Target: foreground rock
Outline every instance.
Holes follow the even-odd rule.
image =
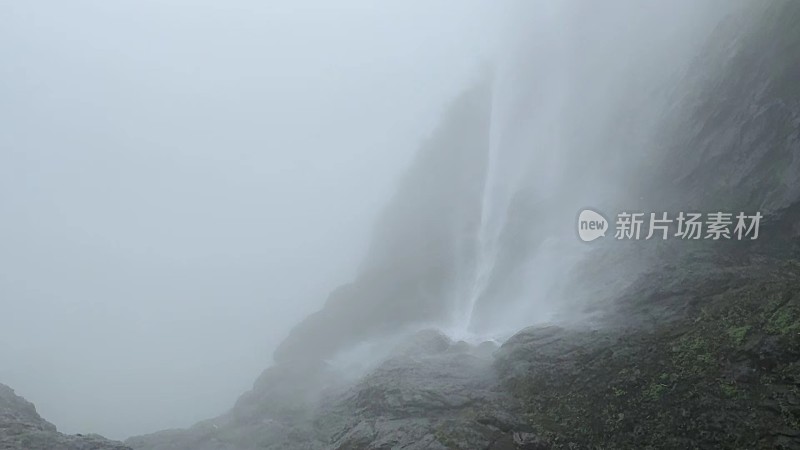
[[[581,331],[556,328],[523,330],[503,346],[496,362],[506,389],[518,400],[513,413],[525,418],[550,448],[749,448],[800,448],[800,260],[784,261],[761,261],[763,270],[771,272],[745,277],[735,273],[750,266],[732,267],[729,276],[715,277],[705,273],[684,278],[686,291],[672,291],[650,286],[641,292],[648,299],[659,298],[661,309],[686,310],[657,326],[636,329]]]
[[[39,416],[33,404],[16,394],[12,389],[7,386],[0,384],[0,449],[5,450],[130,450],[130,447],[126,446],[121,443],[108,440],[99,435],[81,435],[69,436],[58,432],[56,426],[48,422]]]
[[[298,361],[277,366],[265,372],[252,391],[244,396],[230,413],[187,430],[168,431],[130,439],[126,443],[136,449],[210,450],[215,449],[319,449],[406,448],[410,449],[487,448],[502,440],[513,426],[503,409],[510,400],[498,389],[499,383],[487,346],[476,347],[454,342],[434,330],[417,334],[366,375],[352,382],[338,377],[335,371],[321,362]]]
[[[774,258],[759,254],[756,248],[746,255],[724,250],[683,252],[684,266],[676,266],[665,252],[663,262],[626,289],[618,299],[620,311],[631,317],[653,317],[652,321],[636,320],[636,327],[610,322],[597,329],[545,325],[522,330],[497,349],[454,342],[433,331],[420,333],[367,374],[355,380],[336,379],[335,372],[324,363],[298,362],[272,367],[228,415],[190,428],[131,439],[126,443],[137,450],[374,449],[452,449],[475,450],[621,448],[739,448],[800,449],[800,253],[795,249],[792,257]]]

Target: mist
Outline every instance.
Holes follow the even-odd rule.
[[[255,1],[0,2],[0,281],[0,378],[37,405],[39,412],[68,433],[92,431],[114,438],[188,425],[226,410],[270,362],[272,350],[295,323],[322,305],[329,291],[355,275],[371,236],[374,222],[421,142],[431,133],[447,103],[476,79],[493,54],[497,7],[482,1],[385,2]]]
[[[792,448],[800,444],[798,385],[800,218],[799,110],[800,4],[789,0],[677,0],[668,2],[567,0],[448,0],[392,2],[361,0],[4,2],[0,1],[0,398],[0,448],[140,450],[435,448]],[[692,210],[707,214],[705,241],[679,233],[684,218],[665,222],[663,239],[611,233],[621,212],[644,212],[669,214]],[[765,218],[761,239],[720,239],[710,210]]]

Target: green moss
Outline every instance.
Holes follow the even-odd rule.
[[[751,327],[750,325],[742,325],[728,328],[727,333],[731,340],[735,346],[739,346],[743,343],[746,336]]]
[[[643,390],[642,395],[643,398],[650,401],[656,401],[660,399],[667,388],[667,385],[660,383],[652,383]]]
[[[565,359],[572,364],[562,364],[563,354],[549,356],[545,362],[539,352],[529,363],[536,369],[514,386],[521,391],[530,425],[556,448],[569,448],[567,444],[574,441],[581,448],[771,448],[763,437],[783,421],[790,429],[800,431],[800,394],[789,388],[800,383],[800,362],[791,362],[790,356],[800,352],[800,306],[798,264],[777,264],[768,271],[769,278],[742,279],[731,274],[720,275],[719,279],[701,276],[682,284],[696,296],[684,316],[664,327],[639,332],[606,342],[595,338],[575,337],[583,348]],[[774,346],[761,346],[768,334],[778,335]],[[614,350],[608,353],[601,350],[607,345]],[[760,364],[765,361],[770,364],[769,370]],[[753,405],[767,405],[758,410]]]
[[[681,338],[673,348],[673,362],[675,367],[679,369],[682,375],[700,374],[706,371],[713,360],[710,343],[705,339],[698,335],[691,335]]]
[[[765,329],[768,333],[773,334],[785,335],[796,331],[800,331],[800,322],[797,310],[793,308],[788,307],[780,309],[770,316],[766,324]]]
[[[732,398],[739,396],[739,392],[735,385],[723,381],[720,385],[720,389],[722,393],[725,397]]]

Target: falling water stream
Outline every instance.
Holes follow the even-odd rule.
[[[500,74],[495,81],[490,119],[490,135],[484,188],[481,200],[481,211],[480,222],[475,242],[476,246],[475,258],[470,279],[465,294],[466,301],[458,319],[456,331],[466,337],[470,336],[475,309],[490,283],[497,261],[500,248],[500,238],[507,219],[507,215],[511,200],[522,179],[523,164],[516,160],[519,155],[503,145],[503,132],[508,123],[504,115],[507,111],[504,104],[504,80]]]
[[[480,221],[475,238],[474,259],[462,273],[461,286],[457,291],[456,312],[452,333],[460,339],[477,340],[496,337],[489,335],[478,335],[474,329],[478,305],[485,300],[493,280],[503,244],[503,235],[514,198],[525,185],[534,185],[540,198],[547,196],[547,190],[552,188],[557,146],[552,137],[557,126],[558,108],[562,99],[559,94],[562,82],[558,58],[553,58],[546,54],[558,50],[558,36],[545,31],[554,28],[542,26],[536,48],[514,48],[497,67],[493,82],[490,118],[489,144],[481,205]],[[536,74],[531,78],[530,67],[519,67],[519,62],[532,54],[543,63],[533,68]],[[549,21],[557,19],[555,8],[538,19]],[[532,184],[528,178],[532,173],[539,179]],[[538,81],[531,92],[530,84],[534,79]],[[526,102],[536,102],[532,109]],[[535,156],[537,167],[531,167]]]

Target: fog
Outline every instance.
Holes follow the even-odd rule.
[[[190,424],[224,413],[272,362],[285,368],[299,357],[329,361],[338,354],[343,366],[363,367],[379,359],[406,334],[435,325],[456,340],[500,342],[528,325],[565,319],[567,302],[577,302],[574,270],[590,248],[575,240],[573,224],[578,208],[589,206],[610,210],[649,202],[636,189],[658,163],[660,144],[654,133],[673,104],[673,90],[732,3],[725,0],[650,3],[622,0],[599,6],[591,1],[457,0],[382,2],[371,0],[236,1],[0,2],[0,352],[0,380],[37,405],[40,413],[66,433],[96,432],[116,439]],[[256,388],[248,400],[257,404],[262,393]]]
[[[492,54],[498,8],[479,0],[379,2],[365,0],[327,1],[8,1],[0,2],[0,300],[0,380],[37,405],[39,412],[66,433],[95,432],[116,438],[191,424],[225,411],[270,362],[271,351],[297,321],[320,306],[331,288],[352,277],[366,248],[376,214],[392,192],[421,140],[431,132],[445,105],[475,78]]]

